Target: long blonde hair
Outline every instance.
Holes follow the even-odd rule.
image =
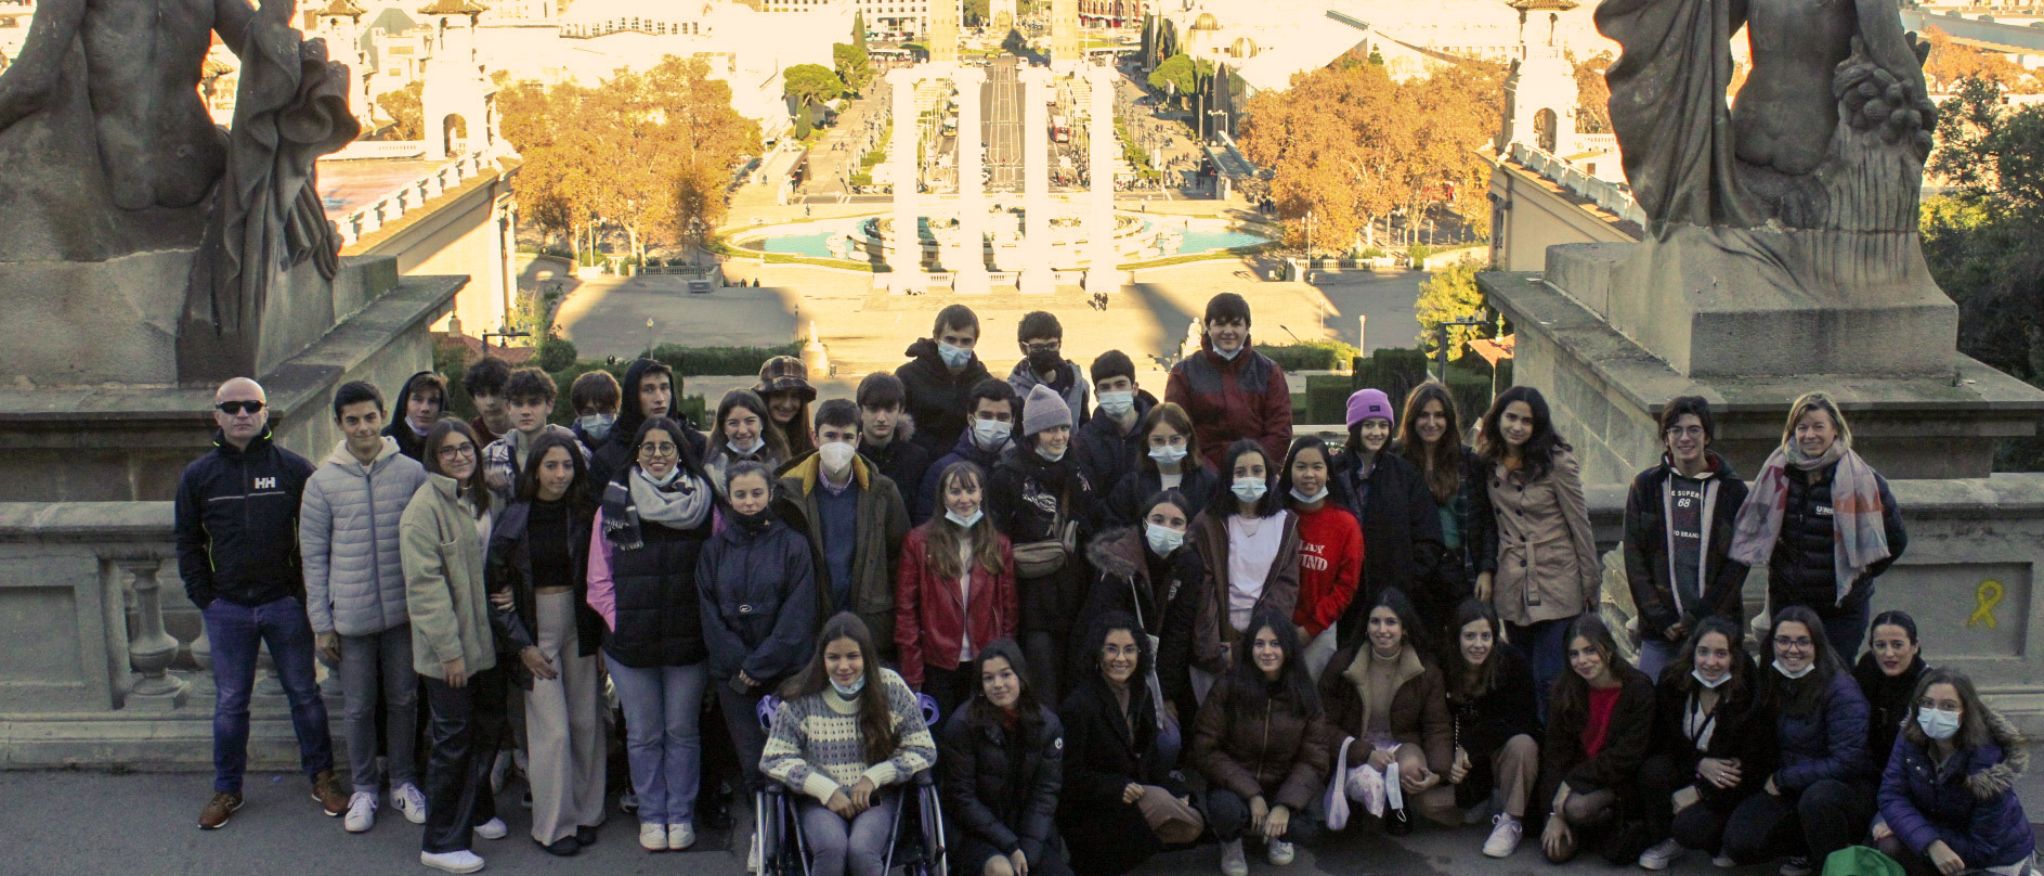
[[[1852,444],[1850,427],[1834,402],[1822,391],[1813,391],[1801,395],[1793,403],[1783,429],[1782,446],[1788,447],[1793,445],[1796,424],[1804,415],[1813,410],[1821,410],[1830,416],[1838,433],[1837,441],[1844,449],[1850,449]]]
[[[965,570],[960,558],[961,528],[944,516],[944,497],[954,483],[977,485],[981,492],[981,518],[964,531],[971,539],[974,565],[989,573],[1000,571],[999,535],[985,511],[987,504],[987,480],[979,466],[969,461],[960,461],[949,466],[940,473],[937,494],[938,512],[924,525],[929,552],[927,560],[941,577],[954,580],[963,576]]]

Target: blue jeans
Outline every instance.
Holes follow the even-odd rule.
[[[1566,667],[1567,628],[1576,618],[1569,617],[1537,622],[1526,626],[1507,624],[1509,640],[1524,650],[1530,663],[1534,679],[1537,709],[1542,724],[1547,720],[1549,700],[1554,683]]]
[[[267,644],[278,670],[290,707],[291,718],[300,749],[302,768],[309,778],[332,768],[333,758],[327,711],[317,686],[314,668],[314,637],[303,605],[296,597],[285,597],[252,608],[217,597],[201,611],[212,650],[212,670],[217,694],[213,725],[216,792],[240,793],[246,765],[250,702],[260,644]]]
[[[1638,657],[1638,669],[1657,683],[1665,667],[1676,660],[1681,653],[1682,643],[1667,639],[1664,634],[1654,634],[1642,633]]]
[[[639,801],[638,817],[642,824],[691,824],[701,777],[701,747],[700,722],[707,679],[707,661],[684,666],[637,668],[624,666],[606,654],[606,659],[625,719],[627,752],[633,786]]]

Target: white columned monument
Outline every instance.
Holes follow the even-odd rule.
[[[1085,68],[1084,74],[1090,87],[1089,130],[1089,189],[1084,215],[1084,226],[1089,266],[1084,279],[1084,288],[1090,293],[1113,292],[1120,287],[1113,208],[1115,156],[1117,141],[1113,123],[1113,102],[1116,75],[1112,69],[1100,66]]]
[[[958,93],[957,171],[958,175],[958,256],[945,266],[952,271],[955,291],[961,294],[986,294],[989,290],[983,232],[987,207],[982,176],[981,120],[982,86],[986,74],[978,67],[960,66],[950,75]]]
[[[1053,78],[1046,67],[1031,66],[1021,71],[1020,78],[1024,85],[1024,147],[1023,154],[1024,208],[1023,248],[1026,262],[1018,282],[1019,291],[1024,294],[1050,294],[1054,289],[1054,273],[1051,258],[1049,218],[1052,209],[1048,183],[1048,165],[1046,96]]]
[[[923,270],[921,238],[919,233],[918,186],[920,171],[918,160],[919,132],[915,85],[921,77],[917,69],[905,67],[891,72],[893,129],[890,158],[893,162],[893,252],[889,258],[891,289],[896,292],[918,294],[924,291],[927,281]]]

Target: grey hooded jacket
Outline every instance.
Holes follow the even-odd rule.
[[[305,486],[300,512],[299,538],[305,573],[307,613],[313,630],[351,636],[371,635],[409,622],[398,526],[402,512],[428,476],[419,462],[401,454],[397,441],[385,436],[383,450],[366,469],[348,450],[344,438],[318,467]]]

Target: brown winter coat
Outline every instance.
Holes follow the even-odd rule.
[[[1257,696],[1233,676],[1216,685],[1198,714],[1190,746],[1189,758],[1214,787],[1226,788],[1247,800],[1262,795],[1271,805],[1282,805],[1297,813],[1310,803],[1323,785],[1331,764],[1326,730],[1319,715],[1308,717],[1287,690],[1270,697]]]
[[[1453,765],[1453,721],[1446,700],[1444,679],[1440,671],[1423,660],[1412,647],[1402,649],[1397,689],[1390,703],[1389,730],[1398,743],[1420,745],[1426,757],[1428,769],[1444,775]],[[1360,740],[1367,729],[1363,689],[1368,681],[1368,644],[1363,644],[1337,652],[1325,668],[1319,683],[1330,753],[1349,735]],[[1366,750],[1350,750],[1349,763],[1354,764],[1367,757]]]
[[[1207,672],[1219,674],[1228,669],[1222,646],[1235,646],[1240,635],[1228,622],[1229,589],[1228,564],[1230,549],[1226,514],[1214,507],[1196,518],[1190,528],[1190,541],[1202,561],[1204,582],[1194,626],[1193,664]],[[1281,512],[1284,531],[1277,555],[1270,568],[1256,608],[1273,610],[1286,619],[1294,615],[1299,591],[1299,557],[1302,543],[1298,530],[1299,519],[1295,513]]]
[[[1577,463],[1568,451],[1556,451],[1549,474],[1529,484],[1515,474],[1508,474],[1502,464],[1492,464],[1488,480],[1488,492],[1497,522],[1499,555],[1493,586],[1493,604],[1503,622],[1520,625],[1572,617],[1594,606],[1599,593],[1601,572]]]

